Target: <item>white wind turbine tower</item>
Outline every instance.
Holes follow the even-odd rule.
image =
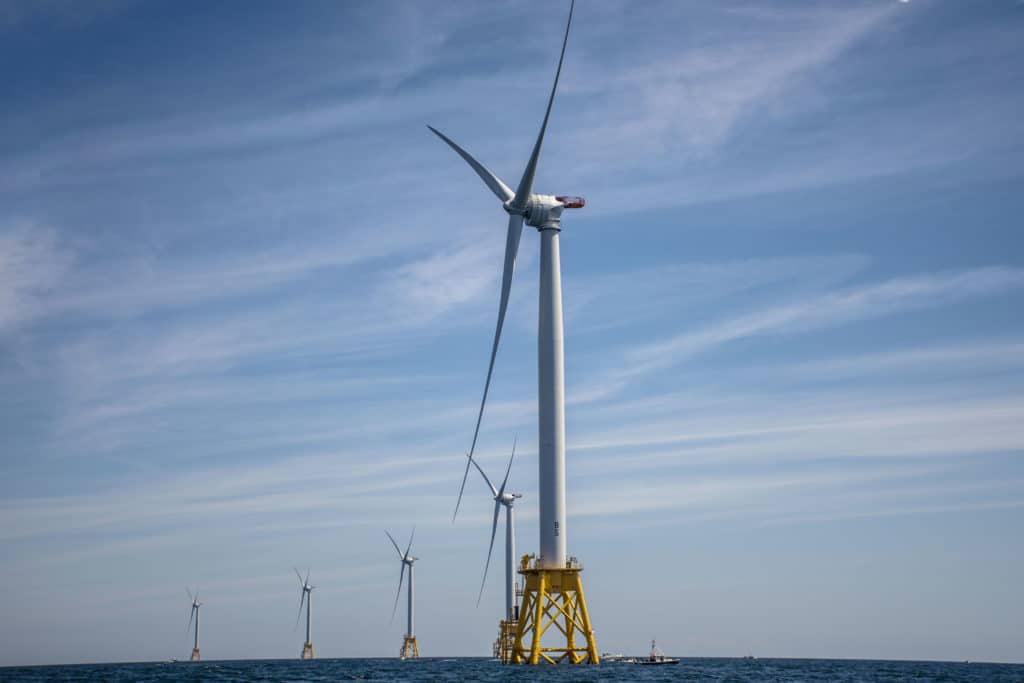
[[[514,439],[512,451],[504,477],[499,488],[495,487],[475,459],[470,460],[488,485],[495,503],[492,524],[492,531],[485,569],[478,599],[478,607],[481,600],[493,549],[499,515],[501,507],[505,507],[505,551],[505,609],[504,616],[499,625],[499,636],[496,642],[495,655],[507,664],[511,656],[511,651],[514,644],[515,627],[519,617],[515,589],[515,551],[514,502],[523,494],[506,492],[506,487],[514,458],[516,444]]]
[[[296,627],[301,616],[303,604],[305,602],[306,610],[306,634],[301,659],[313,659],[314,655],[311,640],[311,596],[312,590],[316,587],[309,584],[310,569],[307,569],[307,574],[304,580],[297,568],[293,568],[299,580],[301,587],[301,593],[299,609],[296,621]]]
[[[414,564],[419,558],[410,555],[415,530],[414,526],[405,552],[403,553],[394,539],[389,532],[385,532],[399,556],[401,563],[400,577],[391,619],[393,621],[400,595],[406,567],[409,571],[409,578],[407,590],[407,628],[403,638],[403,643],[400,653],[400,659],[415,659],[419,656],[417,643],[414,628]]]
[[[194,642],[194,646],[191,653],[190,660],[194,662],[200,661],[200,650],[198,645],[199,623],[199,608],[204,604],[198,601],[198,588],[194,595],[186,586],[186,591],[189,597],[192,602],[190,612],[189,622],[187,628],[188,631],[192,626],[193,616],[195,621]]]
[[[521,571],[526,578],[523,604],[512,657],[513,662],[567,661],[572,663],[597,662],[598,657],[579,575],[582,569],[566,551],[564,392],[564,361],[559,239],[561,213],[566,208],[583,208],[585,201],[579,197],[542,195],[532,193],[534,178],[564,59],[573,9],[571,4],[558,66],[541,128],[524,171],[514,191],[461,147],[434,128],[429,128],[466,161],[501,202],[505,212],[509,215],[497,322],[481,404],[456,508],[457,513],[478,436],[506,312],[523,222],[539,230],[541,245],[538,336],[539,498],[539,530],[540,551],[532,567],[524,563]],[[541,636],[553,623],[565,637],[565,647],[541,647]],[[576,647],[575,634],[584,636],[586,647]],[[526,633],[532,634],[529,648],[524,643]]]

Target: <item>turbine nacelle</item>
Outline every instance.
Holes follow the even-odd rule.
[[[501,493],[493,498],[494,500],[507,507],[512,507],[516,499],[522,498],[522,494],[518,493]]]
[[[567,208],[572,209],[583,208],[585,204],[585,198],[576,196],[558,196],[531,194],[522,210],[515,206],[515,197],[503,203],[504,210],[511,215],[519,215],[523,217],[527,225],[540,229],[549,228],[559,229],[561,212]]]

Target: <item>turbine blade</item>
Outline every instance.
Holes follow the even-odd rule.
[[[477,606],[479,607],[483,592],[489,567],[489,563],[492,555],[501,503],[495,500],[494,513],[492,524],[492,531],[489,549],[485,566],[485,569],[478,598]]]
[[[384,531],[395,548],[400,558],[404,557],[401,552],[400,548],[388,531]]]
[[[416,528],[415,525],[414,525],[404,557],[408,557],[410,552]]]
[[[186,634],[190,629],[191,631],[191,626],[194,613],[195,613],[196,609],[194,603],[190,609],[190,615],[187,627],[186,628]]]
[[[514,268],[524,220],[522,215],[510,214],[509,219],[506,241],[505,255],[502,278],[502,285],[497,323],[483,395],[477,419],[468,460],[466,465],[457,503],[453,517],[453,523],[457,515],[473,455],[478,436],[493,370],[508,303]]]
[[[296,621],[293,630],[294,632],[297,628],[301,618],[303,605],[305,600],[306,592],[303,588],[301,593],[300,602]]]
[[[305,580],[303,581],[303,585],[304,587],[309,585],[308,580],[309,582],[310,572],[311,572],[310,568],[307,568],[307,572]]]
[[[503,203],[513,198],[513,192],[509,187],[488,169],[475,159],[467,152],[452,140],[430,125],[426,126],[436,135],[445,142],[467,162],[488,187]]]
[[[301,574],[297,568],[293,566],[293,569],[295,572],[301,585],[302,583],[303,585],[303,580]]]
[[[187,594],[188,594],[190,600],[194,602],[194,598],[192,593],[188,587],[185,588]]]
[[[516,190],[512,204],[512,208],[519,210],[524,209],[531,193],[535,173],[544,137],[557,87],[564,58],[574,6],[574,0],[570,7],[569,17],[567,23],[558,67],[541,129],[524,173]]]
[[[397,606],[401,593],[402,586],[404,578],[404,570],[406,565],[404,561],[403,561],[401,566],[400,579],[396,593],[396,596],[390,621],[389,620],[389,625],[392,623],[397,609]]]
[[[494,487],[492,483],[477,462],[473,459],[471,457],[468,452],[466,454],[478,471],[484,479],[491,491],[493,496],[498,496],[498,491]]]
[[[503,494],[509,477],[512,464],[514,459],[517,437],[514,437],[514,441],[510,458],[504,479],[503,479],[500,490],[498,495]]]

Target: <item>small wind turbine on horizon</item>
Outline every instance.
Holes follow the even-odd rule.
[[[414,564],[419,558],[410,555],[415,530],[414,526],[405,553],[401,551],[397,543],[388,531],[385,532],[399,556],[401,563],[400,579],[390,621],[393,622],[401,592],[406,566],[409,570],[409,580],[407,590],[407,628],[403,638],[403,643],[400,653],[400,659],[417,659],[419,655],[414,629]]]
[[[200,661],[200,650],[198,645],[199,623],[199,608],[204,604],[198,601],[199,594],[197,589],[194,595],[186,586],[186,592],[192,602],[190,612],[189,620],[186,632],[192,627],[193,617],[195,622],[194,639],[194,646],[190,658],[192,662]]]
[[[296,623],[297,626],[301,617],[303,605],[305,602],[306,610],[306,631],[305,640],[301,656],[301,659],[313,659],[314,655],[311,640],[311,596],[312,590],[316,587],[309,584],[310,571],[308,568],[305,580],[297,568],[293,568],[297,576],[301,586],[301,592],[300,603]]]

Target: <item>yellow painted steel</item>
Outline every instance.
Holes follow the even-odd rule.
[[[196,662],[200,661],[200,652],[199,648],[194,648],[191,654],[190,661]]]
[[[301,659],[305,660],[308,659],[313,659],[314,657],[313,647],[312,644],[308,642],[304,644]]]
[[[537,665],[543,662],[554,664],[565,662],[572,664],[599,664],[599,657],[588,613],[580,575],[583,567],[572,558],[561,568],[540,568],[535,563],[531,566],[531,556],[523,555],[519,572],[525,579],[522,605],[511,654],[511,663]],[[548,640],[558,641],[553,645],[542,645],[542,638],[551,630]]]
[[[518,625],[518,621],[506,620],[499,621],[499,635],[493,644],[492,651],[494,659],[499,659],[502,663],[507,664],[512,661],[512,653],[516,640]]]
[[[400,659],[415,659],[419,658],[418,646],[415,636],[405,635],[403,638],[403,644],[400,653]]]

